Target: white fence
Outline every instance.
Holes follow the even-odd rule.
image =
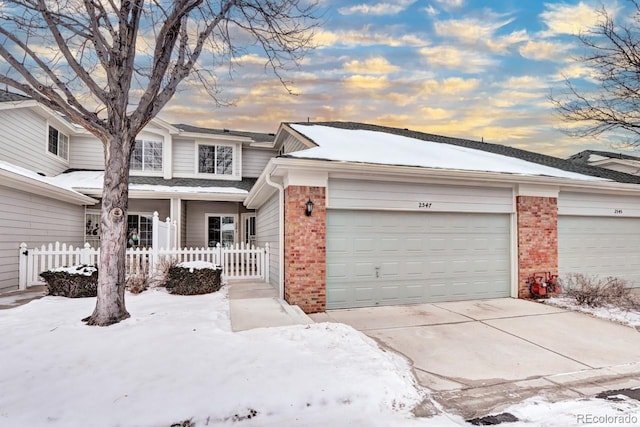
[[[269,282],[269,248],[267,243],[266,248],[258,248],[241,244],[230,247],[223,247],[219,246],[210,248],[182,248],[166,249],[157,247],[147,248],[130,248],[126,250],[126,269],[127,275],[148,273],[153,274],[161,268],[163,263],[177,263],[189,261],[204,261],[213,263],[222,267],[224,280],[231,279],[261,279]],[[29,286],[39,285],[43,283],[39,276],[44,271],[58,267],[85,264],[98,264],[100,250],[92,247],[87,243],[81,248],[56,242],[55,244],[43,245],[39,248],[29,249],[25,243],[20,244],[19,255],[20,259],[19,268],[19,289],[25,289]]]

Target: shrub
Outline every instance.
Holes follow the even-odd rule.
[[[97,294],[98,270],[96,266],[80,265],[81,266],[64,267],[46,271],[39,275],[45,280],[47,287],[48,295],[68,297],[72,298],[95,297]]]
[[[576,303],[580,305],[586,305],[590,307],[598,307],[609,304],[618,306],[622,308],[633,308],[638,306],[638,300],[631,293],[631,289],[626,281],[613,277],[602,278],[577,273],[568,275],[562,284],[563,289],[567,296],[575,299]]]
[[[183,263],[169,268],[166,286],[167,290],[172,294],[187,295],[193,295],[210,293],[218,291],[221,287],[222,283],[221,278],[221,268],[209,263],[195,262],[197,263]]]
[[[165,287],[168,281],[169,271],[170,268],[177,266],[178,263],[176,259],[171,257],[162,257],[156,267],[155,274],[148,276],[148,283],[149,287]]]
[[[127,290],[134,294],[138,294],[148,289],[149,283],[150,278],[148,272],[138,274],[134,275],[127,276],[126,283],[125,285]]]

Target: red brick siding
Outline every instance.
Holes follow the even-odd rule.
[[[557,198],[525,196],[518,196],[516,201],[517,207],[518,237],[518,263],[519,267],[518,278],[518,298],[530,298],[530,293],[526,280],[535,272],[550,272],[557,275],[558,269],[558,259]]]
[[[325,187],[289,186],[285,191],[285,206],[284,281],[285,301],[300,306],[305,313],[325,312],[326,308],[326,218]],[[310,198],[314,204],[312,216],[305,216],[305,205]]]

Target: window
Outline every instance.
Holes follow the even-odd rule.
[[[226,247],[232,246],[235,242],[235,216],[229,216],[207,215],[207,245],[210,247],[215,247],[219,242],[221,246]]]
[[[127,247],[136,247],[140,246],[145,247],[152,247],[152,238],[153,216],[150,214],[129,214],[127,217]]]
[[[131,170],[138,171],[152,172],[155,171],[162,171],[163,167],[162,151],[162,142],[158,141],[140,140],[136,140],[130,163]]]
[[[48,137],[48,141],[47,148],[49,152],[66,160],[68,160],[69,139],[67,135],[64,134],[52,126],[49,126]]]
[[[202,173],[224,175],[231,175],[233,172],[233,146],[198,145],[198,173]]]
[[[255,245],[256,235],[256,218],[255,214],[243,214],[244,218],[244,242],[250,245]]]
[[[127,217],[127,247],[152,247],[152,240],[153,216],[149,214],[129,214]],[[85,241],[95,248],[99,247],[101,231],[100,230],[100,211],[87,210],[85,214]]]
[[[100,237],[100,212],[87,210],[85,214],[85,242],[90,243],[91,246],[95,248],[99,247]]]

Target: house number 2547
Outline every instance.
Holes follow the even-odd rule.
[[[428,209],[432,207],[432,203],[430,202],[419,202],[418,207],[421,208]]]

